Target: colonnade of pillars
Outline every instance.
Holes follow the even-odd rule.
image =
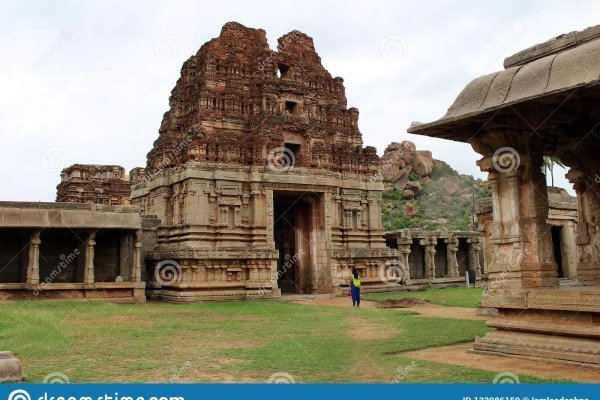
[[[40,247],[42,243],[41,238],[42,229],[37,229],[32,232],[29,244],[26,277],[26,283],[30,285],[36,285],[40,284]],[[87,232],[84,247],[84,261],[83,284],[93,284],[95,280],[94,265],[94,258],[96,243],[96,235],[97,231]],[[141,229],[132,234],[133,242],[130,276],[132,282],[141,282],[141,250],[142,246]]]
[[[443,238],[428,237],[419,240],[419,244],[423,246],[425,251],[424,268],[424,279],[446,278],[458,278],[460,274],[457,254],[459,250],[459,240],[457,237]],[[410,279],[410,275],[409,258],[413,241],[412,237],[398,237],[397,240],[402,268],[407,279]],[[447,274],[444,276],[436,276],[436,268],[435,261],[437,240],[442,240],[446,245],[447,250],[446,255],[446,267]],[[482,273],[481,269],[479,252],[481,251],[480,239],[476,237],[466,239],[469,244],[470,258],[473,262],[471,268],[475,270],[478,276]]]

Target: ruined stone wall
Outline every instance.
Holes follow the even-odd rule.
[[[75,164],[63,170],[61,174],[61,181],[57,187],[57,193],[56,202],[62,202],[83,203],[109,205],[125,205],[130,204],[131,184],[128,177],[125,173],[124,168],[116,165],[91,165]]]

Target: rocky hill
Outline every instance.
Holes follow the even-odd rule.
[[[386,149],[381,159],[383,168],[383,176],[386,189],[383,198],[383,222],[386,230],[409,228],[468,230],[473,229],[474,204],[479,199],[489,194],[489,189],[486,182],[468,175],[460,174],[443,161],[434,159],[430,151],[416,149],[416,145],[408,140],[401,143],[391,143]]]

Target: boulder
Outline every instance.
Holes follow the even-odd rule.
[[[415,192],[411,190],[408,189],[403,191],[403,198],[406,199],[412,199],[414,198]]]
[[[438,181],[441,185],[444,192],[447,196],[451,196],[458,192],[460,189],[459,181],[457,177],[443,177],[445,178],[440,178]]]
[[[425,150],[420,150],[415,152],[412,161],[412,169],[417,175],[422,177],[430,175],[432,170],[433,164],[432,152]]]
[[[416,193],[422,189],[422,184],[416,181],[408,181],[405,186],[405,187],[403,188],[412,190]]]
[[[390,162],[391,163],[383,163],[382,172],[383,176],[383,180],[387,182],[392,182],[395,176],[399,174],[400,170],[400,168],[398,164],[394,164]]]
[[[412,169],[413,168],[409,165],[400,170],[397,175],[392,178],[391,182],[393,182],[393,185],[396,190],[403,190],[408,182],[409,180],[409,175]]]
[[[413,203],[406,203],[403,209],[403,212],[404,216],[411,218],[412,218],[416,217],[417,213],[417,212],[416,208]]]
[[[6,351],[0,351],[0,383],[18,382],[24,381],[25,377],[22,372],[21,362],[18,358],[14,357],[13,353]]]

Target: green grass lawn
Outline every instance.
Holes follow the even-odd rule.
[[[470,307],[475,308],[480,305],[481,297],[483,292],[483,288],[433,288],[422,291],[414,292],[381,293],[367,294],[363,296],[364,300],[377,301],[382,301],[391,299],[418,298],[438,305],[454,307]]]
[[[401,382],[491,382],[497,373],[475,369],[410,359],[402,355],[402,351],[469,341],[489,331],[482,321],[424,318],[395,310],[361,309],[308,306],[275,301],[259,301],[181,305],[150,303],[142,305],[121,305],[98,302],[0,302],[0,349],[13,351],[22,360],[30,381],[40,383],[48,373],[62,372],[73,382],[261,382],[278,372],[288,373],[298,382],[391,382],[408,366],[411,371],[404,374]],[[534,378],[521,377],[521,382],[542,381]]]

